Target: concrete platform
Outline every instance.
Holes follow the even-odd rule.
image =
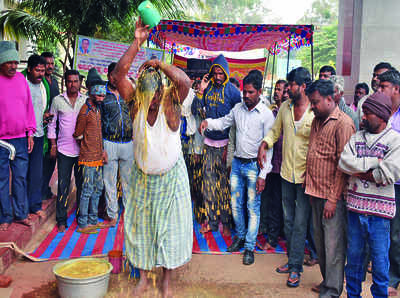
[[[56,198],[43,201],[42,206],[45,216],[41,218],[37,215],[33,215],[33,225],[29,227],[21,224],[12,223],[6,232],[0,231],[0,242],[13,242],[22,250],[27,253],[32,252],[33,248],[36,248],[36,245],[42,241],[47,234],[47,231],[43,230],[43,226],[50,224],[52,228],[55,224],[56,202]],[[8,248],[0,248],[0,273],[2,273],[15,261],[17,256],[14,251]],[[75,206],[76,198],[76,194],[74,178],[72,178],[71,183],[70,194],[68,200],[68,211]],[[57,167],[49,184],[52,185],[52,192],[57,194]],[[29,243],[31,243],[31,247],[27,247]]]
[[[51,217],[55,216],[55,199],[51,199],[43,202],[42,206],[42,210],[45,212],[45,216],[42,218],[34,214],[32,220],[33,224],[29,227],[21,224],[15,223],[11,224],[7,231],[0,231],[0,242],[14,242],[19,248],[23,250],[33,237],[42,225]],[[15,259],[16,255],[11,249],[7,248],[0,248],[0,272],[4,272],[12,263]]]

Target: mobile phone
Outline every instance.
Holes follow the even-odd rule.
[[[45,118],[45,121],[51,121],[53,119],[54,115],[52,114],[51,114]]]

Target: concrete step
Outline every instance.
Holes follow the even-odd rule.
[[[33,215],[32,222],[33,222],[32,226],[26,226],[21,224],[15,223],[11,224],[7,231],[0,231],[0,242],[14,242],[21,250],[25,251],[24,249],[33,237],[48,220],[55,217],[56,213],[56,197],[48,200],[43,201],[42,205],[42,209],[46,215],[42,218],[36,215]],[[12,249],[8,248],[0,248],[0,273],[3,273],[16,259],[17,255]],[[68,200],[68,208],[69,210],[75,206],[76,199],[75,198],[75,190],[70,193]],[[75,183],[72,180],[71,183]]]
[[[55,199],[50,199],[42,202],[42,209],[45,213],[45,216],[41,218],[37,215],[33,215],[32,221],[33,225],[29,227],[21,224],[15,223],[11,224],[7,231],[0,231],[0,242],[14,242],[17,246],[23,250],[26,244],[30,241],[34,234],[49,218],[55,214],[55,206],[56,208]],[[8,248],[0,248],[0,272],[2,272],[10,266],[14,260],[16,256],[12,250]]]

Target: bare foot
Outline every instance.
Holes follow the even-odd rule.
[[[231,236],[231,232],[229,227],[224,225],[223,228],[223,234],[225,237],[229,237]]]
[[[66,226],[64,225],[59,225],[58,228],[58,232],[64,233],[66,229]]]
[[[396,289],[392,287],[388,287],[388,296],[397,296],[397,291]]]
[[[10,223],[4,223],[0,224],[0,231],[7,231],[10,225]]]
[[[41,218],[45,218],[46,215],[44,211],[42,210],[38,210],[38,211],[33,214],[35,214]]]
[[[0,288],[7,288],[11,283],[12,282],[12,278],[8,276],[4,275],[0,275]]]
[[[15,223],[18,223],[29,227],[32,226],[33,223],[32,223],[28,217],[22,220],[16,220]]]
[[[211,231],[211,230],[208,224],[203,224],[200,230],[200,233],[204,234],[210,231]]]
[[[267,251],[268,250],[274,249],[273,245],[272,247],[267,241],[264,245],[261,245],[261,244],[257,242],[256,245],[259,249]]]
[[[142,270],[140,270],[140,278],[138,283],[135,288],[133,292],[133,296],[136,297],[142,297],[142,296],[146,291],[147,290],[149,285],[146,272]]]

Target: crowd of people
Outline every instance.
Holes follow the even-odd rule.
[[[342,293],[345,278],[348,297],[359,297],[368,262],[372,263],[372,294],[376,297],[395,295],[400,279],[400,166],[398,162],[400,146],[400,73],[388,63],[382,62],[374,67],[371,87],[374,93],[370,95],[368,84],[360,83],[355,86],[353,103],[347,105],[344,99],[344,80],[330,65],[320,68],[319,79],[314,81],[306,67],[298,67],[289,72],[286,79],[276,82],[271,102],[262,95],[263,75],[259,70],[250,70],[242,85],[230,76],[228,62],[222,54],[214,59],[208,73],[199,80],[190,80],[191,74],[155,59],[145,62],[139,70],[138,80],[133,85],[126,75],[141,46],[147,40],[149,28],[138,21],[135,33],[135,39],[119,61],[109,65],[106,83],[93,67],[86,78],[87,94],[81,93],[82,84],[78,70],[66,70],[64,77],[66,91],[61,94],[54,74],[54,57],[50,52],[29,56],[27,67],[22,73],[16,71],[20,58],[13,42],[0,41],[0,138],[16,148],[15,160],[10,160],[7,149],[0,147],[0,230],[5,232],[13,221],[28,226],[32,224],[32,215],[43,216],[42,201],[56,196],[56,219],[59,233],[66,231],[72,169],[75,177],[78,233],[98,233],[98,229],[116,225],[119,212],[117,180],[121,181],[122,205],[125,209],[125,244],[127,257],[131,265],[141,270],[137,292],[143,292],[148,285],[146,272],[155,267],[164,267],[163,294],[170,292],[170,271],[190,261],[193,237],[192,211],[204,234],[220,230],[227,237],[233,228],[237,233],[227,251],[234,252],[244,249],[243,265],[253,265],[255,246],[267,250],[275,248],[281,236],[286,239],[288,262],[275,269],[279,273],[288,275],[287,286],[298,287],[304,263],[320,266],[322,282],[311,289],[323,297],[339,297]],[[104,188],[106,208],[105,221],[98,222],[99,201]],[[57,163],[58,177],[57,195],[52,194],[49,184]],[[257,242],[257,235],[267,233],[267,243],[263,246]],[[308,260],[304,255],[306,244],[311,253]]]
[[[253,264],[255,247],[268,250],[277,247],[279,236],[286,237],[288,262],[275,269],[279,273],[288,274],[287,285],[294,288],[299,285],[303,264],[320,266],[322,281],[311,289],[323,297],[338,297],[342,294],[345,275],[348,297],[359,297],[366,270],[371,270],[373,282],[371,290],[374,297],[395,296],[400,281],[399,202],[400,169],[396,160],[400,131],[397,127],[400,101],[400,73],[388,63],[383,62],[375,65],[371,85],[374,93],[370,95],[367,83],[360,83],[355,86],[353,103],[347,104],[344,98],[344,77],[337,75],[332,65],[320,68],[319,79],[313,81],[308,70],[302,67],[294,68],[287,76],[287,80],[277,80],[271,103],[262,96],[262,73],[252,69],[244,79],[240,102],[236,103],[238,82],[229,78],[229,69],[222,55],[215,59],[209,73],[201,80],[193,83],[194,95],[186,100],[191,106],[191,114],[184,114],[186,123],[197,123],[197,129],[183,131],[183,148],[187,147],[186,156],[196,220],[202,225],[201,232],[217,231],[219,227],[224,234],[232,226],[237,233],[227,251],[234,252],[244,248],[243,265]],[[267,243],[263,246],[257,243],[257,235],[267,233]],[[231,189],[226,204],[226,182]],[[310,254],[308,258],[304,256],[306,244]],[[367,266],[371,261],[372,269]]]

